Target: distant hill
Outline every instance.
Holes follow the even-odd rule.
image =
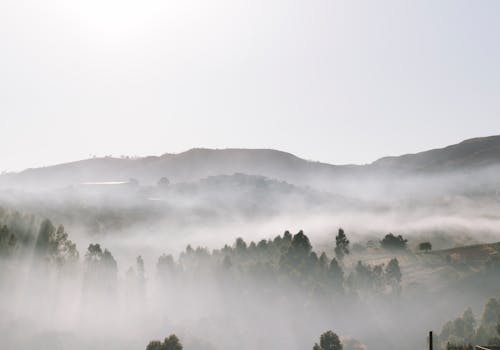
[[[262,176],[272,179],[282,180],[293,184],[338,192],[349,189],[361,189],[366,192],[366,186],[393,179],[415,175],[435,175],[452,173],[461,174],[489,168],[500,165],[500,135],[467,140],[455,145],[414,154],[382,158],[370,164],[364,165],[336,165],[306,160],[285,152],[269,149],[192,149],[182,153],[131,159],[106,157],[89,159],[41,168],[28,169],[18,173],[11,173],[0,176],[0,187],[21,187],[40,186],[44,188],[71,186],[86,182],[121,181],[135,178],[142,184],[155,184],[162,177],[167,177],[172,182],[196,181],[211,176],[239,173]]]
[[[304,160],[289,153],[268,149],[193,149],[179,154],[165,154],[161,156],[152,156],[141,158],[114,158],[110,157],[89,159],[40,168],[27,169],[19,173],[13,173],[0,176],[0,185],[33,185],[62,187],[86,182],[117,181],[127,180],[133,178],[144,184],[154,184],[162,177],[166,177],[173,182],[194,181],[211,176],[222,175],[231,175],[235,173],[242,173],[250,175],[258,175],[291,182],[305,184],[310,177],[327,176],[343,171],[344,167]]]
[[[434,172],[453,171],[487,167],[494,165],[500,165],[500,136],[489,136],[491,137],[475,138],[466,140],[458,144],[448,146],[444,148],[431,150],[414,154],[409,154],[396,157],[385,157],[378,160],[371,164],[370,167],[381,169],[388,171],[421,172]]]

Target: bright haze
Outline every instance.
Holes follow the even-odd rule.
[[[180,152],[195,147],[225,148],[230,147],[281,149],[305,158],[337,164],[371,162],[382,156],[414,152],[455,143],[468,138],[500,133],[500,88],[499,3],[495,1],[341,1],[246,1],[234,0],[144,1],[37,1],[1,1],[0,11],[0,127],[3,131],[0,140],[0,170],[13,171],[87,158],[91,155],[160,155],[166,152]]]
[[[430,330],[436,333],[435,350],[469,350],[476,345],[500,345],[500,21],[500,0],[389,1],[197,0],[46,0],[0,0],[0,350],[423,350]]]

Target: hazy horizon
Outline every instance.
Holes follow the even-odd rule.
[[[0,43],[3,53],[0,59],[0,125],[5,132],[0,139],[0,170],[14,171],[86,158],[92,155],[141,156],[183,151],[195,147],[220,148],[269,148],[283,150],[304,158],[335,164],[368,163],[384,156],[411,153],[452,144],[468,138],[500,133],[500,78],[496,63],[500,60],[498,2],[424,1],[409,3],[390,0],[375,3],[355,1],[316,1],[305,3],[218,0],[208,3],[196,0],[181,3],[153,1],[139,4],[133,1],[48,1],[43,4],[28,0],[21,2],[4,1],[0,6]]]
[[[269,148],[257,148],[235,147],[223,147],[219,148],[201,147],[194,147],[176,152],[165,152],[154,154],[140,154],[142,155],[134,154],[133,155],[127,154],[91,154],[86,157],[82,158],[69,159],[67,160],[54,163],[37,166],[27,166],[29,167],[13,170],[3,170],[4,173],[15,173],[30,169],[52,166],[95,158],[104,158],[108,157],[115,158],[130,158],[159,157],[166,155],[176,155],[188,152],[192,150],[200,149],[211,150],[268,150],[288,153],[308,161],[317,162],[334,165],[363,165],[370,164],[384,157],[396,157],[423,152],[436,149],[441,149],[471,139],[492,137],[500,135],[486,135],[482,136],[473,137],[454,142],[453,144],[449,144],[428,148],[418,150],[414,152],[383,155],[370,161],[363,163],[348,162],[346,163],[333,163],[317,159],[313,159],[301,156],[283,149]]]

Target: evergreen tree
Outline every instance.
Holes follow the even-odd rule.
[[[342,261],[345,255],[349,254],[349,243],[350,243],[342,228],[339,228],[338,233],[336,237],[336,242],[335,253],[338,260]]]
[[[343,346],[338,336],[338,335],[331,331],[327,331],[320,336],[320,343],[314,345],[313,350],[342,350]]]

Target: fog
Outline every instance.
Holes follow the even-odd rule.
[[[383,173],[354,179],[342,178],[326,185],[322,180],[292,183],[265,177],[240,174],[211,176],[199,179],[151,184],[120,178],[88,181],[58,188],[4,187],[0,193],[1,221],[16,238],[16,244],[2,248],[0,287],[0,337],[2,349],[145,349],[149,342],[175,333],[186,349],[310,349],[324,331],[333,330],[344,341],[344,349],[426,349],[429,329],[439,333],[445,323],[471,307],[479,319],[486,299],[499,295],[498,270],[487,254],[475,260],[456,260],[456,252],[443,249],[500,241],[500,202],[494,168],[487,168],[471,173],[445,173],[420,175],[391,176]],[[350,241],[350,253],[339,261],[341,274],[330,264],[335,255],[335,235],[341,226]],[[390,232],[408,238],[407,249],[391,250],[380,247],[380,241]],[[402,276],[400,282],[391,277],[388,267],[392,258],[398,258]],[[434,253],[421,253],[418,244],[431,241]]]

